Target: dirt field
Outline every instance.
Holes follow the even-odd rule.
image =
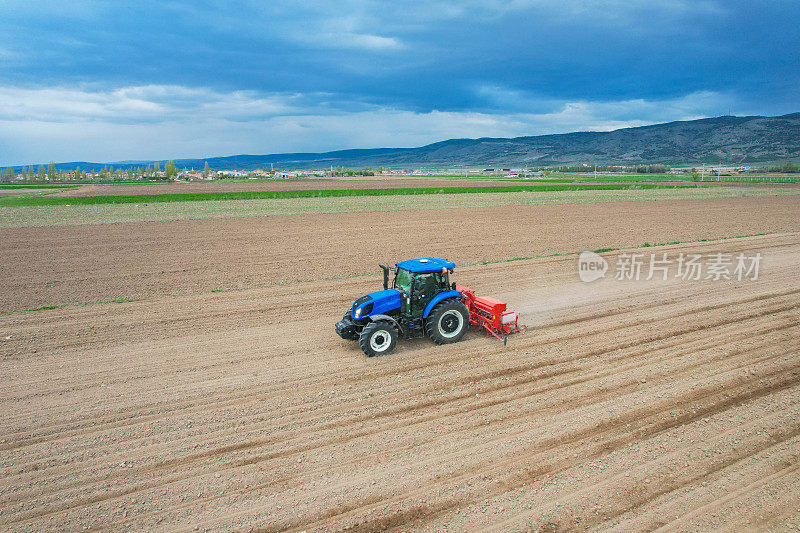
[[[50,196],[58,197],[107,196],[123,195],[172,194],[298,190],[411,188],[418,187],[506,186],[520,186],[554,185],[552,181],[546,181],[513,179],[505,180],[496,178],[492,179],[428,177],[413,177],[338,178],[310,180],[236,181],[229,182],[223,181],[105,185],[87,185],[74,189],[53,192]],[[683,181],[657,182],[661,185],[701,185],[705,187],[718,188],[737,187],[778,189],[796,187],[796,184],[782,184],[707,182],[700,184]],[[629,182],[599,182],[603,184],[632,184]],[[572,182],[566,178],[564,184]]]
[[[576,281],[574,256],[459,268],[458,279],[484,293],[507,299],[533,328],[503,344],[474,335],[456,345],[436,347],[427,341],[403,342],[392,356],[367,360],[354,344],[337,338],[330,327],[348,301],[379,280],[377,276],[18,314],[4,317],[2,352],[6,385],[2,391],[2,483],[0,524],[4,530],[166,530],[195,528],[218,530],[417,530],[466,529],[519,530],[612,529],[628,531],[666,527],[689,531],[727,528],[732,530],[795,527],[800,521],[800,384],[797,263],[800,259],[800,236],[795,234],[739,239],[652,251],[761,252],[765,258],[759,281],[642,283],[630,285],[610,280],[587,286]]]
[[[639,189],[598,191],[547,191],[406,195],[395,195],[238,200],[164,202],[0,207],[0,228],[61,225],[102,224],[121,222],[142,222],[257,217],[291,215],[314,215],[344,213],[384,213],[388,211],[400,211],[436,209],[504,207],[531,207],[536,205],[658,201],[783,196],[800,196],[800,187],[783,188],[775,187],[705,187],[697,188]],[[362,214],[361,217],[382,218],[384,214]]]
[[[33,194],[44,193],[52,192],[55,189],[43,188],[45,189],[33,188],[27,188],[0,188],[0,197],[5,196],[13,196]]]
[[[0,530],[160,530],[353,531],[532,530],[755,530],[800,528],[800,370],[799,199],[777,198],[421,211],[367,220],[356,214],[2,230],[0,292],[6,310],[135,296],[148,299],[0,315],[0,361],[5,379],[0,401]],[[394,355],[367,359],[354,342],[341,341],[331,329],[351,300],[380,285],[377,261],[434,253],[457,261],[455,280],[508,302],[531,328],[503,343],[471,333],[459,344],[435,347],[429,340],[401,341]],[[761,253],[764,258],[757,281],[578,281],[575,255],[479,265],[480,261],[594,248],[769,232],[794,232],[636,250],[643,253]],[[390,245],[364,244],[364,231],[380,233]]]
[[[459,265],[577,251],[584,249],[613,248],[800,229],[800,196],[572,205],[552,205],[269,217],[242,219],[0,229],[0,311],[24,310],[48,306],[271,286],[294,282],[374,274],[377,263],[397,257],[445,256]]]
[[[51,196],[62,197],[155,194],[236,192],[320,189],[371,189],[394,188],[475,186],[536,185],[536,180],[516,181],[463,179],[455,178],[421,178],[345,179],[293,180],[222,182],[218,181],[206,182],[159,183],[120,185],[88,185],[78,189],[56,192]],[[548,184],[539,182],[542,186]]]

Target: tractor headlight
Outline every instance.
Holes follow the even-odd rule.
[[[354,318],[357,319],[361,316],[362,310],[362,308],[360,308],[356,310],[354,314]]]

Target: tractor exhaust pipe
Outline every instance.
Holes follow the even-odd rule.
[[[383,272],[383,286],[384,290],[388,289],[389,275],[389,267],[381,264],[379,265]]]

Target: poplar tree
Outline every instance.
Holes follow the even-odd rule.
[[[171,160],[165,164],[165,177],[169,179],[176,177],[178,173],[175,165],[173,161]]]

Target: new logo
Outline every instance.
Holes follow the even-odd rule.
[[[579,255],[578,262],[578,273],[581,281],[588,283],[604,277],[608,267],[607,261],[601,256],[594,252],[588,251],[584,251]]]

